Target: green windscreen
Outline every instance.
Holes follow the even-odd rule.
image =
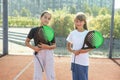
[[[47,26],[43,26],[44,35],[45,37],[48,41],[52,41],[54,37],[54,31],[51,27]]]
[[[98,48],[103,44],[104,40],[104,39],[101,33],[97,31],[94,31],[93,39],[92,40],[92,44],[96,47],[94,48]]]

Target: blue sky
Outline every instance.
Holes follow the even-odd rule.
[[[115,0],[115,8],[120,8],[120,0]]]

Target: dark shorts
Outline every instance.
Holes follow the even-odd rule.
[[[73,80],[88,80],[88,66],[78,65],[80,64],[71,63],[72,77]]]

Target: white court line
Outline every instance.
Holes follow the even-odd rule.
[[[22,74],[24,71],[25,73],[25,70],[29,68],[29,66],[33,63],[33,59],[29,64],[28,62],[28,65],[21,70],[16,76],[16,78],[15,76],[13,80],[17,80]]]

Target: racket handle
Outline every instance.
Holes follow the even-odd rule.
[[[42,70],[43,73],[44,71],[44,69],[42,65],[40,60],[39,59],[37,55],[37,52],[35,52],[35,56],[37,59],[39,63]]]
[[[94,49],[96,47],[86,47],[84,48],[80,48],[83,49]]]
[[[38,52],[33,53],[36,55],[37,55]]]
[[[36,55],[37,55],[38,52],[33,53]],[[37,45],[37,47],[41,48],[41,47]]]

